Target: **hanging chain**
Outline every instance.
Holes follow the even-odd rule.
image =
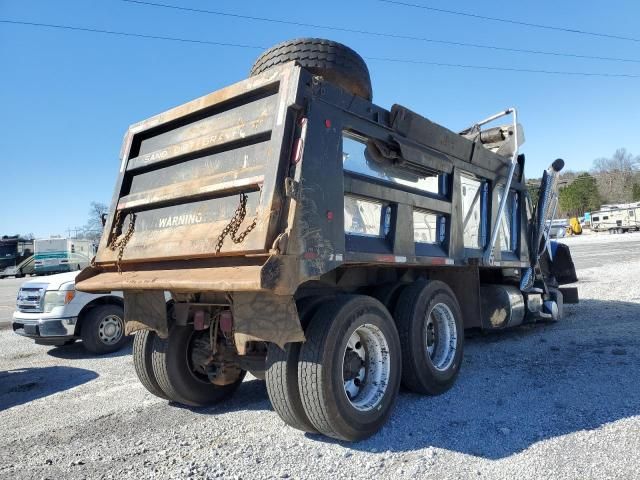
[[[237,233],[246,216],[246,206],[248,198],[245,193],[240,193],[240,202],[231,220],[224,228],[217,239],[216,246],[216,254],[220,253],[225,239],[229,234],[232,241],[237,244],[241,243],[246,237],[257,225],[257,213],[252,222],[244,231],[239,234]]]
[[[118,231],[122,230],[123,219],[121,217],[121,211],[117,210],[111,235],[111,241],[108,247],[110,250],[114,251],[118,250],[118,254],[116,264],[118,271],[121,275],[121,262],[124,252],[126,246],[134,232],[136,218],[136,214],[132,212],[129,216],[129,223],[128,228],[124,235],[118,241]]]
[[[225,239],[228,235],[234,243],[238,244],[242,242],[250,232],[254,230],[257,225],[257,213],[250,225],[242,232],[237,234],[246,216],[246,207],[248,199],[246,193],[241,193],[239,205],[236,209],[232,218],[219,235],[216,244],[216,253],[220,253]],[[122,237],[118,239],[118,231],[122,230],[123,219],[120,210],[118,210],[115,217],[111,234],[111,241],[108,245],[108,248],[113,251],[118,250],[118,254],[116,264],[118,271],[121,275],[121,261],[123,257],[124,251],[134,232],[136,219],[136,214],[132,212],[129,216],[129,223],[128,228]]]

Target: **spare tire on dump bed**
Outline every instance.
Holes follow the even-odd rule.
[[[369,72],[365,62],[361,56],[349,47],[333,41],[315,38],[302,38],[283,42],[265,51],[255,62],[250,72],[250,76],[255,76],[271,68],[291,61],[295,61],[315,75],[321,76],[326,80],[337,85],[353,94],[364,98],[368,100],[372,100],[372,86]]]

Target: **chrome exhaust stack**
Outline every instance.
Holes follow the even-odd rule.
[[[550,259],[552,259],[552,253],[550,247],[550,230],[558,205],[558,182],[559,174],[564,166],[564,161],[561,159],[556,159],[543,173],[537,205],[535,211],[535,222],[531,231],[530,256],[530,265],[525,271],[521,279],[520,290],[524,292],[529,292],[533,288],[535,277],[535,270],[542,255],[546,249],[549,254]]]

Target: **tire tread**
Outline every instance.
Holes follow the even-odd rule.
[[[298,371],[301,396],[305,412],[313,424],[320,432],[333,437],[337,435],[330,423],[325,401],[320,382],[323,373],[322,360],[323,347],[329,330],[319,318],[332,318],[355,296],[349,295],[336,297],[334,302],[319,309],[309,324],[306,335],[307,339],[301,351]]]
[[[298,385],[297,370],[291,363],[298,356],[300,349],[299,344],[287,344],[284,350],[274,344],[270,344],[267,359],[266,384],[269,398],[274,409],[285,423],[294,428],[307,432],[313,433],[317,431],[305,415]]]
[[[153,331],[145,329],[137,332],[134,336],[132,357],[133,355],[134,368],[140,383],[151,393],[156,396],[164,399],[168,399],[168,397],[160,386],[153,371],[152,359],[153,353],[154,339],[157,335]]]
[[[431,285],[437,284],[438,289],[431,293],[431,298],[440,293],[445,293],[452,301],[455,308],[454,315],[461,316],[460,309],[455,295],[448,285],[443,282],[435,280],[420,280],[409,285],[402,291],[396,305],[394,316],[402,348],[402,360],[403,364],[402,375],[402,383],[404,387],[414,392],[430,395],[439,395],[450,388],[457,375],[458,371],[456,370],[451,381],[444,383],[438,383],[435,379],[421,378],[421,373],[425,373],[421,367],[419,359],[412,350],[411,345],[416,336],[422,335],[422,331],[416,332],[413,320],[417,309],[423,301],[429,302],[429,299],[423,299],[423,291]],[[463,349],[464,330],[463,325],[458,333],[460,339],[459,350],[461,356]],[[453,369],[460,368],[459,362]]]
[[[186,403],[186,400],[183,399],[174,388],[169,379],[166,366],[166,352],[168,344],[168,339],[163,339],[157,335],[155,335],[153,340],[152,363],[152,370],[159,386],[167,398],[171,401],[176,401],[182,403]]]
[[[251,68],[250,75],[255,76],[273,67],[297,60],[303,67],[314,70],[319,73],[323,71],[333,72],[342,79],[344,79],[343,86],[355,94],[370,100],[373,96],[369,71],[362,57],[350,48],[342,44],[328,40],[315,38],[302,38],[283,42],[269,49],[259,56]]]

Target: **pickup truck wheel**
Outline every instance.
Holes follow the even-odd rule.
[[[288,425],[299,430],[311,433],[317,433],[317,431],[305,413],[300,394],[298,379],[298,365],[301,343],[287,343],[283,349],[273,343],[269,343],[266,363],[267,367],[266,374],[266,383],[268,395],[272,406],[281,419]],[[305,297],[297,303],[298,313],[303,329],[308,323],[311,317],[320,305],[331,297],[321,296]]]
[[[403,365],[402,382],[405,387],[415,392],[432,395],[438,395],[449,389],[454,383],[462,362],[464,332],[461,312],[455,295],[445,283],[440,281],[420,281],[407,286],[399,297],[394,317],[397,325],[402,347]]]
[[[346,295],[338,297],[319,308],[311,320],[306,332],[306,341],[301,348],[298,372],[300,391],[305,412],[318,431],[333,438],[350,441],[363,440],[379,430],[389,417],[398,394],[401,374],[401,352],[397,330],[387,309],[376,299],[362,295]]]
[[[144,329],[135,333],[133,344],[133,351],[132,353],[135,371],[140,382],[149,392],[156,396],[165,399],[169,399],[160,386],[153,371],[152,362],[152,357],[155,337],[157,336],[155,332],[151,330]]]
[[[208,335],[208,331],[195,332],[191,326],[172,326],[167,339],[163,339],[156,335],[152,356],[152,368],[159,385],[169,399],[188,406],[199,407],[210,405],[221,402],[233,394],[242,382],[246,373],[244,370],[238,370],[238,375],[233,382],[226,385],[217,385],[212,383],[208,377],[197,369],[193,362],[193,356],[194,342],[199,335]]]
[[[114,352],[120,349],[126,341],[123,308],[118,305],[100,305],[89,310],[82,320],[80,327],[81,338],[86,349],[95,354],[104,354]]]
[[[360,55],[350,48],[342,44],[329,40],[314,38],[301,38],[280,43],[264,52],[255,62],[250,72],[250,76],[255,76],[276,66],[295,61],[313,74],[321,76],[326,80],[339,86],[351,93],[369,100],[372,100],[372,86],[369,72],[365,62]]]

